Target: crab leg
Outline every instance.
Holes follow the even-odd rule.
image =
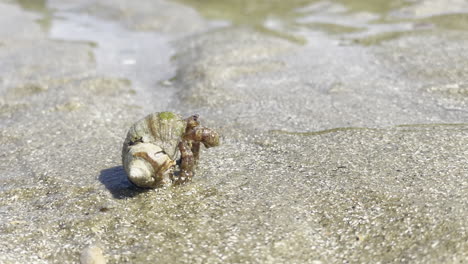
[[[197,164],[199,158],[200,142],[192,142],[191,151],[192,151],[195,165]]]
[[[178,184],[191,180],[191,179],[193,175],[193,170],[195,166],[195,161],[194,156],[187,142],[188,141],[181,141],[178,146],[181,154],[180,174],[178,179],[177,179],[175,183]]]

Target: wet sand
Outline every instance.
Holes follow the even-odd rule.
[[[85,248],[99,247],[108,263],[460,263],[468,261],[468,78],[468,5],[461,1],[288,1],[287,5],[282,1],[141,1],[138,5],[125,1],[6,1],[0,1],[0,252],[1,263],[77,263]],[[121,147],[129,125],[149,113],[166,110],[188,115],[198,112],[204,125],[215,129],[224,137],[220,147],[202,151],[200,164],[193,182],[186,185],[153,190],[138,189],[129,183],[121,166]]]

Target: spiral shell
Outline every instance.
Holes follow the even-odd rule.
[[[170,184],[173,170],[178,153],[178,145],[185,131],[186,125],[186,121],[180,116],[171,112],[161,112],[148,115],[131,126],[123,145],[122,156],[123,166],[131,182],[140,187],[154,188],[158,186]]]

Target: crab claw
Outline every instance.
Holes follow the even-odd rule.
[[[202,141],[201,141],[207,149],[208,148],[218,146],[220,142],[219,139],[219,134],[213,130],[208,128],[203,128],[202,133]]]

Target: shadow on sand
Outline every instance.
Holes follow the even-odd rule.
[[[138,188],[129,181],[126,175],[126,173],[122,166],[117,166],[111,168],[105,169],[100,172],[99,180],[112,194],[114,198],[121,199],[130,198],[136,196],[141,193],[148,191],[147,189]]]

